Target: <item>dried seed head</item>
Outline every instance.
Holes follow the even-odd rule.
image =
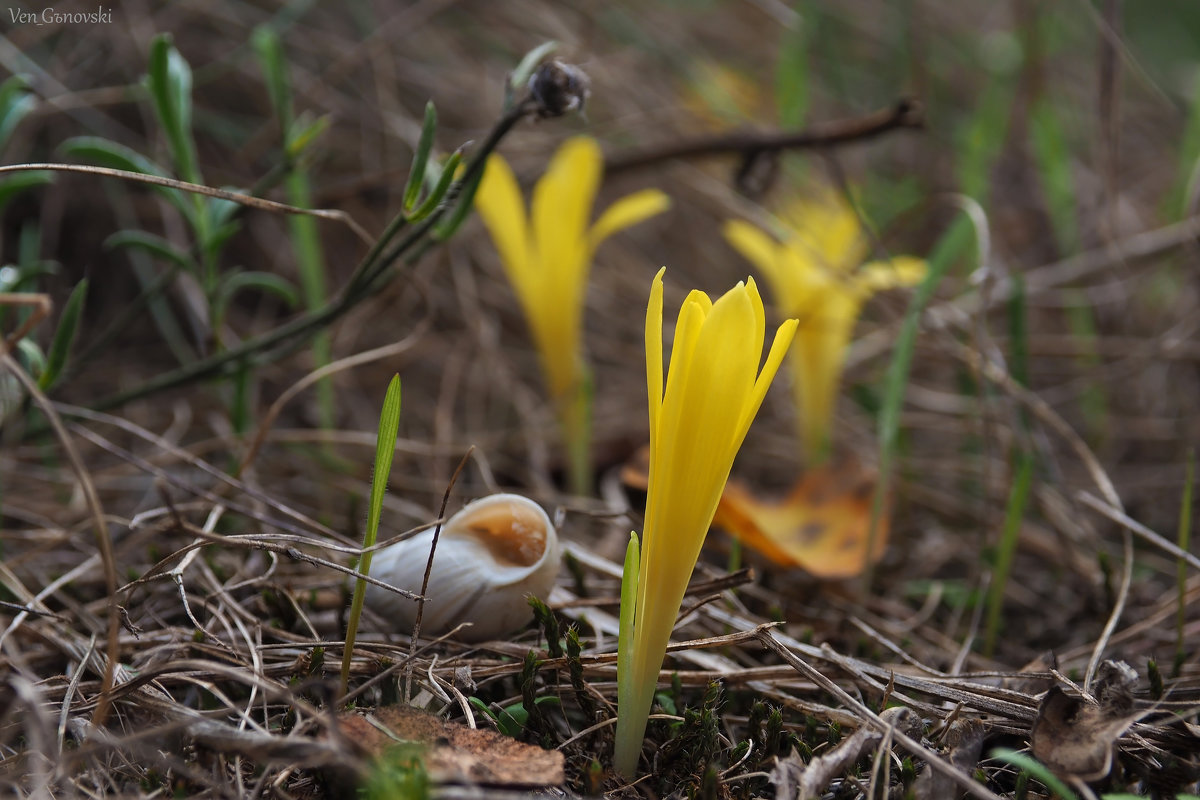
[[[559,117],[570,111],[582,112],[590,91],[590,79],[579,67],[565,63],[556,59],[542,63],[530,77],[528,86],[532,99],[536,103],[538,116],[542,118]]]

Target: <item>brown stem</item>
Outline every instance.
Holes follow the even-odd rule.
[[[768,151],[829,147],[871,138],[896,129],[923,129],[925,120],[923,106],[916,99],[904,98],[889,107],[861,117],[818,124],[799,131],[741,131],[685,140],[649,148],[618,153],[605,158],[605,175],[610,176],[626,171],[638,169],[665,160],[680,158],[697,158],[729,154],[739,154],[746,158]]]

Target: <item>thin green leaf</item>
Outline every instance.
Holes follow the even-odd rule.
[[[182,250],[164,238],[148,232],[135,230],[126,230],[113,234],[106,239],[103,245],[107,250],[126,249],[137,250],[194,272],[198,271],[198,266],[188,253]]]
[[[506,89],[506,95],[510,97],[521,93],[535,70],[547,56],[558,48],[558,43],[551,40],[539,45],[525,54],[510,76]]]
[[[1034,459],[1028,451],[1021,450],[1017,453],[1015,472],[1007,506],[1003,528],[987,596],[984,653],[989,658],[993,652],[1000,628],[1004,594],[1011,569],[1012,561],[1019,541],[1021,526],[1032,480]]]
[[[153,161],[127,146],[100,137],[82,136],[66,140],[58,149],[61,153],[102,166],[166,178],[170,177],[168,171]],[[167,189],[173,192],[177,190]]]
[[[417,202],[424,179],[426,168],[432,149],[437,123],[437,116],[434,104],[430,100],[426,105],[422,129],[402,199],[402,206],[405,212],[411,211]]]
[[[295,285],[283,277],[272,273],[257,271],[244,271],[229,274],[221,283],[214,301],[214,314],[219,318],[224,316],[224,312],[235,295],[244,290],[255,290],[279,296],[290,308],[296,306],[300,301],[299,291]]]
[[[34,340],[27,338],[22,338],[16,345],[16,350],[30,374],[39,376],[44,373],[46,366],[46,356]]]
[[[1024,276],[1018,272],[1011,275],[1013,290],[1008,302],[1008,318],[1011,343],[1009,357],[1011,375],[1015,381],[1025,387],[1029,387],[1028,354],[1028,331]]]
[[[174,164],[179,175],[186,181],[200,183],[200,176],[196,164],[195,148],[191,128],[192,106],[192,73],[187,62],[173,45],[171,35],[161,33],[152,40],[147,84],[156,115],[166,135]]]
[[[420,206],[410,216],[410,221],[415,222],[422,220],[431,214],[444,199],[451,184],[455,177],[462,160],[462,150],[457,150],[447,160],[441,171],[440,179]]]
[[[1176,199],[1172,204],[1172,210],[1178,209],[1178,216],[1182,218],[1192,213],[1191,202],[1196,193],[1197,183],[1200,179],[1200,82],[1197,81],[1189,107],[1187,123],[1180,144],[1178,173],[1180,182],[1174,193]]]
[[[286,131],[290,128],[293,118],[292,101],[286,62],[279,36],[275,30],[267,26],[258,26],[252,34],[252,44],[262,68],[270,100],[281,130]]]
[[[472,696],[472,697],[467,698],[469,704],[476,710],[486,715],[495,721],[496,715],[484,701],[477,697]]]
[[[958,137],[959,141],[956,149],[959,184],[963,193],[981,202],[990,191],[992,166],[1000,152],[1007,134],[1014,90],[1011,80],[1003,80],[999,76],[990,81],[980,97],[979,104]]]
[[[882,402],[878,418],[880,453],[879,479],[876,483],[868,532],[868,553],[873,547],[889,489],[890,473],[898,442],[900,412],[904,398],[922,312],[950,267],[967,247],[974,235],[974,229],[969,216],[960,213],[935,247],[928,261],[928,270],[924,280],[913,294],[895,345],[892,359],[885,380]]]
[[[152,160],[124,145],[99,137],[86,136],[69,139],[60,146],[59,150],[65,155],[94,165],[165,178],[171,177],[167,170]],[[187,218],[194,229],[196,207],[187,201],[183,193],[175,188],[153,185],[150,188],[164,197]]]
[[[1078,230],[1074,183],[1071,167],[1071,153],[1055,107],[1048,99],[1034,105],[1030,120],[1030,129],[1035,158],[1048,205],[1051,221],[1060,248],[1065,252],[1073,252],[1078,246]]]
[[[775,101],[780,123],[786,128],[796,128],[803,124],[808,106],[809,92],[808,51],[809,38],[808,32],[809,19],[807,15],[792,27],[785,30],[780,44],[777,62],[775,85]]]
[[[885,388],[879,420],[881,447],[889,454],[894,451],[899,427],[899,417],[919,328],[920,316],[948,269],[966,249],[972,238],[974,230],[967,216],[959,215],[935,247],[928,261],[929,268],[925,278],[912,297],[896,342],[894,353],[885,381]]]
[[[13,174],[0,182],[0,213],[13,198],[19,194],[30,189],[49,184],[53,182],[54,176],[52,172],[43,170],[32,170]]]
[[[37,102],[36,97],[31,93],[27,91],[27,82],[24,76],[16,75],[6,80],[0,87],[0,150],[6,145],[16,127],[34,108]]]
[[[463,185],[454,208],[434,229],[432,239],[438,242],[443,242],[447,240],[458,230],[468,217],[473,207],[474,198],[483,177],[484,170],[480,169],[469,182]]]
[[[634,657],[632,644],[636,625],[635,612],[640,574],[640,543],[636,532],[631,532],[623,566],[620,597],[618,643],[618,688],[619,698],[632,697],[634,693],[633,678],[633,665]]]
[[[74,288],[65,306],[49,350],[46,368],[38,380],[39,387],[44,391],[51,389],[66,364],[69,351],[76,335],[87,292],[88,282],[84,278]]]
[[[1181,551],[1188,552],[1190,547],[1192,515],[1192,500],[1194,477],[1194,450],[1188,448],[1185,479],[1180,508],[1177,532],[1177,543]],[[1184,629],[1187,617],[1186,610],[1186,589],[1188,570],[1187,562],[1180,557],[1177,564],[1177,601],[1178,605],[1176,623],[1176,651],[1173,670],[1173,675],[1178,675],[1186,656]]]
[[[990,752],[990,757],[996,759],[1023,770],[1042,783],[1063,800],[1079,800],[1074,792],[1044,765],[1036,759],[1027,754],[1006,748],[996,748]]]
[[[327,115],[315,118],[305,112],[291,124],[286,138],[285,153],[289,160],[294,161],[298,159],[311,144],[328,129],[331,123],[331,118]]]
[[[401,383],[398,373],[392,379],[387,390],[381,412],[366,529],[364,533],[363,549],[367,550],[376,543],[384,498],[394,454],[401,407]],[[345,695],[348,685],[354,642],[365,596],[366,582],[360,578],[356,583],[347,625],[346,640],[342,663],[340,695]],[[363,553],[358,565],[358,574],[368,577],[373,553],[369,551]]]

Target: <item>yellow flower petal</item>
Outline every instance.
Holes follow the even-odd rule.
[[[925,260],[909,256],[895,256],[890,259],[866,264],[857,273],[858,283],[871,292],[900,287],[914,286],[922,282],[928,271],[928,266]]]
[[[667,267],[661,267],[653,280],[645,324],[646,360],[646,368],[649,404],[650,440],[655,440],[662,406],[663,392],[663,354],[662,331],[663,303],[663,276]]]
[[[594,251],[603,240],[615,233],[665,211],[670,205],[670,198],[664,193],[655,189],[645,189],[626,196],[616,201],[604,211],[589,233],[589,248]]]
[[[575,137],[565,142],[554,155],[546,172],[535,186],[531,209],[533,238],[535,242],[539,261],[546,273],[541,276],[543,302],[559,305],[568,304],[581,304],[583,288],[586,284],[590,255],[587,245],[587,232],[602,167],[602,154],[597,143],[588,137]]]
[[[761,376],[757,374],[765,332],[765,316],[755,283],[739,284],[712,303],[704,293],[694,290],[685,300],[679,313],[665,386],[661,398],[661,271],[652,286],[646,326],[649,404],[652,423],[646,514],[643,532],[629,676],[619,678],[619,712],[615,761],[617,770],[628,775],[635,766],[656,681],[680,604],[750,418],[761,401],[761,393],[777,368],[794,322],[776,334],[776,345]]]
[[[833,417],[845,352],[857,317],[857,299],[846,293],[831,293],[826,296],[827,307],[801,321],[793,341],[791,364],[794,390],[805,454],[811,463],[820,461],[825,454],[832,434]]]
[[[780,262],[778,255],[779,246],[773,239],[756,227],[741,220],[728,220],[723,227],[723,233],[727,241],[765,275],[774,287],[776,281],[783,282],[785,276],[779,274]]]
[[[863,302],[873,291],[920,282],[928,269],[923,260],[901,255],[884,262],[875,262],[856,270],[866,253],[867,241],[855,209],[841,196],[828,190],[814,198],[794,202],[780,214],[787,227],[782,244],[746,222],[731,219],[724,227],[725,238],[766,277],[776,301],[785,314],[800,321],[791,344],[793,383],[804,447],[810,460],[818,460],[827,448],[844,354]]]
[[[823,190],[813,199],[802,199],[794,202],[785,212],[785,218],[791,228],[794,239],[793,246],[806,250],[811,257],[827,269],[840,272],[850,270],[857,266],[867,253],[867,241],[859,218],[855,210],[843,197],[831,190]]]
[[[530,257],[524,201],[512,170],[501,156],[494,154],[489,158],[475,198],[475,207],[493,239],[508,277],[523,302],[531,290],[536,276]]]
[[[740,435],[738,441],[739,446],[744,438],[765,397],[766,393],[794,339],[799,324],[796,319],[788,319],[777,330],[766,360],[759,376],[755,383],[753,394],[740,423]]]

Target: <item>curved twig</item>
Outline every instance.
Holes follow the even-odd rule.
[[[165,187],[226,200],[257,209],[283,213],[309,216],[345,223],[360,239],[369,244],[374,240],[348,213],[339,210],[319,209],[308,209],[268,200],[250,195],[155,175],[98,166],[61,163],[28,163],[26,164],[0,166],[0,174],[25,171],[52,171],[81,173],[115,178]]]
[[[605,177],[648,166],[661,161],[735,154],[749,158],[765,152],[829,147],[872,138],[896,129],[920,129],[924,127],[923,106],[915,99],[903,98],[892,106],[861,117],[818,124],[799,131],[744,131],[684,140],[649,148],[612,154],[605,159]]]

